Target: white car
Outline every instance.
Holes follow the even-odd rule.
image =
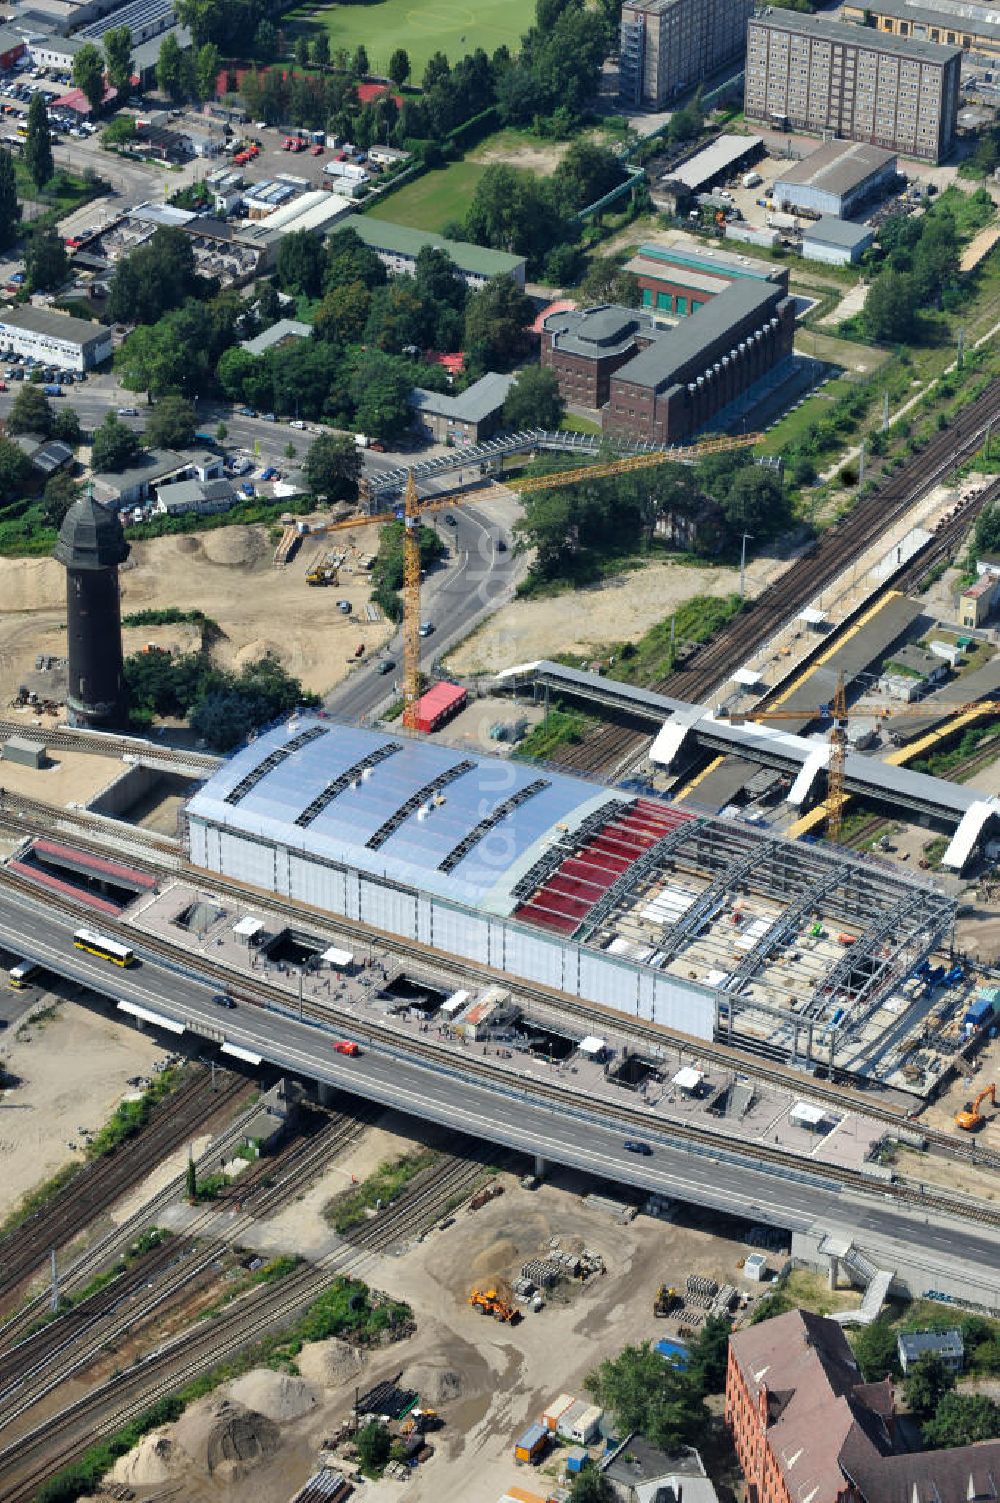
[[[306,430],[306,425],[305,421],[298,419],[294,419],[289,421],[289,426],[298,430]]]
[[[139,410],[135,407],[119,407],[116,414],[120,417],[139,417]]]

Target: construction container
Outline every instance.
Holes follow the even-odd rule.
[[[582,1403],[579,1407],[575,1406],[564,1415],[559,1431],[565,1438],[580,1445],[590,1445],[599,1435],[603,1411],[599,1406]]]
[[[468,697],[466,689],[453,683],[439,682],[426,691],[420,698],[417,705],[417,728],[424,733],[434,732],[446,723],[466,705]]]
[[[558,1431],[560,1418],[573,1406],[579,1402],[576,1396],[564,1393],[557,1397],[541,1414],[541,1422],[550,1432],[554,1433]],[[540,1278],[534,1282],[543,1283]],[[526,1274],[528,1278],[532,1278],[532,1274]],[[551,1282],[555,1282],[554,1278]]]
[[[982,1026],[992,1018],[994,1010],[994,1004],[991,996],[980,993],[965,1014],[964,1022],[967,1028],[976,1029]]]
[[[567,1474],[571,1476],[577,1475],[583,1471],[591,1460],[589,1453],[583,1446],[571,1447],[566,1455],[565,1464]]]
[[[542,1424],[535,1423],[529,1426],[515,1443],[514,1455],[516,1461],[531,1464],[537,1463],[544,1455],[548,1447],[550,1437],[548,1429]]]
[[[512,1484],[500,1498],[499,1503],[553,1503],[548,1495],[543,1495]]]

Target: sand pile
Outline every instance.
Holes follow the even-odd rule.
[[[213,1396],[190,1406],[173,1427],[173,1443],[175,1450],[171,1458],[176,1466],[184,1462],[202,1472],[219,1473],[224,1477],[233,1478],[275,1454],[282,1438],[279,1426],[265,1415],[223,1398]]]
[[[407,1384],[418,1390],[422,1403],[436,1406],[457,1400],[462,1396],[465,1386],[462,1374],[446,1365],[443,1359],[439,1365],[429,1361],[407,1369],[406,1378]]]
[[[0,597],[5,612],[31,611],[57,608],[65,604],[66,578],[64,569],[52,559],[41,558],[21,560],[0,559]]]
[[[266,657],[281,661],[282,655],[282,650],[275,642],[267,638],[259,637],[247,643],[234,654],[233,663],[238,668],[257,662]]]
[[[142,1438],[135,1449],[117,1462],[113,1472],[116,1481],[134,1487],[156,1486],[169,1482],[178,1468],[186,1464],[187,1457],[178,1453],[178,1449],[167,1432],[154,1431]]]
[[[269,552],[265,530],[261,527],[250,527],[234,526],[208,531],[202,535],[201,546],[205,557],[212,563],[229,567],[245,567],[262,561]]]
[[[363,1372],[367,1362],[366,1354],[334,1338],[328,1340],[307,1344],[297,1358],[297,1364],[303,1376],[312,1382],[327,1388],[335,1388],[354,1380]]]
[[[471,1277],[478,1282],[505,1276],[519,1255],[518,1246],[510,1239],[500,1239],[482,1252],[473,1261],[470,1268]]]
[[[283,1424],[299,1418],[314,1408],[319,1400],[313,1386],[301,1378],[265,1369],[255,1369],[230,1383],[222,1390],[231,1401],[278,1424]]]

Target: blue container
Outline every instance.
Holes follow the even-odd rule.
[[[966,1025],[975,1028],[980,1027],[992,1017],[994,1009],[993,1002],[990,997],[981,995],[977,997],[967,1010],[964,1021]]]
[[[570,1475],[577,1475],[583,1471],[590,1462],[589,1452],[584,1447],[574,1447],[567,1452],[565,1460],[566,1471]]]
[[[682,1343],[665,1338],[656,1342],[655,1349],[661,1356],[670,1361],[681,1370],[687,1369],[689,1359],[688,1348]]]

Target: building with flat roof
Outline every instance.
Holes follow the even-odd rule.
[[[801,161],[782,171],[773,184],[772,198],[780,210],[790,209],[842,219],[849,218],[864,205],[885,195],[895,186],[897,178],[897,157],[894,153],[865,142],[835,142],[826,143]]]
[[[836,21],[820,16],[768,9],[752,18],[748,28],[745,80],[745,119],[779,129],[829,133],[851,141],[864,141],[923,161],[938,162],[950,152],[954,139],[960,86],[961,50]]]
[[[943,0],[936,6],[909,3],[905,0],[875,0],[871,6],[862,6],[854,0],[846,0],[840,13],[845,20],[864,23],[866,16],[871,17],[871,25],[878,31],[905,38],[910,37],[948,46],[954,46],[987,59],[1000,59],[1000,15],[996,8],[973,3],[948,4]]]
[[[426,438],[443,443],[475,444],[488,437],[500,426],[503,406],[514,379],[512,375],[488,372],[465,391],[456,395],[414,388],[409,399],[414,415],[414,424]]]
[[[540,344],[540,365],[555,372],[565,401],[596,410],[603,408],[609,399],[611,375],[657,335],[657,327],[650,313],[613,305],[602,305],[585,309],[567,308],[548,314],[542,321]]]
[[[187,514],[206,515],[227,512],[240,499],[230,479],[220,477],[206,480],[192,479],[157,485],[157,501],[154,510],[161,514],[170,516]]]
[[[426,245],[442,250],[454,262],[457,272],[471,288],[478,289],[495,276],[510,275],[519,287],[524,287],[526,258],[459,241],[449,240],[439,235],[402,226],[367,215],[351,214],[339,221],[332,233],[351,229],[376,253],[393,275],[413,275],[418,253]]]
[[[49,361],[61,368],[82,371],[93,367],[110,358],[112,351],[112,331],[100,324],[30,305],[4,309],[0,317],[0,349]]]
[[[711,422],[714,416],[791,353],[794,329],[794,305],[780,286],[745,279],[733,283],[672,329],[667,329],[613,374],[602,420],[605,433],[666,444],[678,443]]]
[[[709,247],[693,247],[686,244],[674,246],[644,244],[624,268],[637,276],[641,293],[641,307],[659,316],[685,317],[696,312],[709,298],[723,291],[734,282],[747,279],[787,288],[788,267]]]
[[[223,476],[223,457],[205,450],[186,453],[164,449],[151,449],[142,454],[134,465],[122,471],[101,472],[93,476],[94,498],[113,509],[122,509],[144,502],[152,493],[154,488],[172,479],[178,480],[191,478],[205,481]]]
[[[19,58],[23,56],[26,50],[26,44],[23,36],[11,27],[7,25],[0,27],[0,69],[6,71],[12,68]]]
[[[314,326],[295,319],[282,318],[252,339],[241,341],[241,347],[252,355],[259,356],[272,348],[281,347],[301,339],[309,339],[312,335]]]
[[[859,260],[862,254],[874,244],[877,232],[871,226],[855,224],[835,217],[827,216],[803,229],[802,240],[802,253],[804,258],[832,264],[850,264]]]
[[[706,191],[730,177],[736,170],[759,158],[763,148],[763,140],[760,136],[741,134],[722,134],[670,171],[669,178],[684,185],[692,193]]]
[[[86,38],[74,36],[59,36],[50,34],[30,41],[28,48],[33,63],[40,67],[53,67],[62,72],[71,72],[76,55],[86,44]]]
[[[624,104],[651,109],[661,109],[667,101],[711,75],[744,50],[747,21],[753,12],[754,0],[625,0],[621,13],[619,94]]]
[[[897,1454],[893,1390],[889,1380],[866,1384],[839,1323],[797,1309],[730,1336],[724,1413],[751,1496],[774,1503],[925,1503],[966,1503],[997,1498],[996,1478],[1000,1475],[1000,1441],[995,1440],[948,1449]]]

